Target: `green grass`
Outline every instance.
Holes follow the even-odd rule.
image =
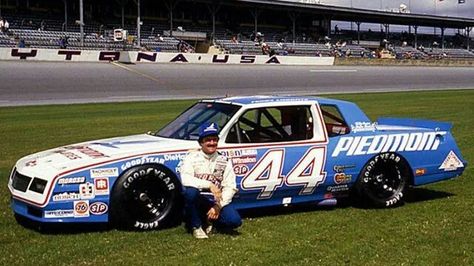
[[[195,241],[182,227],[150,232],[129,232],[113,230],[96,232],[40,233],[17,224],[9,207],[8,175],[15,161],[23,155],[58,146],[86,140],[146,132],[160,127],[192,102],[186,101],[165,101],[160,102],[97,104],[0,108],[0,240],[0,265],[53,265],[57,264],[92,265],[100,264],[183,265],[193,264],[206,265],[304,264],[321,265],[474,265],[474,259],[474,178],[472,168],[468,168],[462,176],[456,179],[429,185],[413,190],[408,199],[409,203],[399,208],[381,210],[356,208],[349,205],[331,209],[318,209],[310,206],[253,213],[246,216],[237,236],[216,235],[207,241]],[[362,94],[331,96],[336,98],[354,101],[360,105],[373,120],[380,115],[432,119],[454,122],[453,132],[466,160],[472,164],[474,157],[474,115],[474,90],[459,91]]]

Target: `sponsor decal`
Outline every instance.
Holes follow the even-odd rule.
[[[82,200],[83,199],[90,199],[95,198],[94,185],[88,182],[87,183],[79,185],[79,192]]]
[[[88,146],[82,145],[77,145],[75,146],[70,146],[64,147],[64,149],[69,150],[77,150],[77,151],[90,157],[91,158],[95,159],[100,158],[107,158],[108,156]]]
[[[106,168],[92,169],[90,170],[90,174],[92,178],[109,177],[113,177],[118,176],[118,168],[114,167],[116,168]]]
[[[426,174],[426,169],[422,168],[418,169],[415,170],[415,175],[418,176],[420,176]]]
[[[249,171],[249,167],[247,165],[243,164],[237,164],[233,166],[233,169],[235,174],[241,176],[239,175],[244,175]]]
[[[59,209],[61,210],[48,210],[44,211],[44,218],[61,218],[70,217],[74,217],[74,210],[63,210]]]
[[[333,170],[337,173],[341,173],[345,171],[347,169],[355,168],[355,165],[335,165],[333,168]]]
[[[355,122],[355,124],[353,125],[351,125],[351,130],[353,133],[362,132],[375,132],[377,124],[378,123],[362,122]]]
[[[164,164],[166,160],[167,161],[182,160],[180,159],[184,158],[185,154],[176,154],[172,155],[165,155],[165,158],[161,157],[144,157],[135,159],[127,162],[121,165],[120,169],[123,171],[132,167],[140,165],[152,163],[155,164]]]
[[[245,164],[256,163],[256,156],[248,156],[244,157],[232,158],[232,163],[235,164]]]
[[[102,178],[96,178],[94,179],[95,195],[108,195],[109,193],[109,179],[106,177]]]
[[[292,198],[290,197],[286,197],[282,199],[282,203],[283,205],[287,205],[291,203],[292,202]]]
[[[89,209],[89,201],[87,200],[83,200],[79,201],[74,201],[74,217],[88,217],[90,216]]]
[[[100,215],[104,214],[108,211],[108,207],[106,203],[102,202],[95,202],[91,204],[90,204],[89,208],[90,212],[90,214],[96,215]]]
[[[55,151],[55,152],[62,155],[67,158],[71,160],[81,159],[81,157],[70,151],[62,150],[59,150]]]
[[[439,168],[440,170],[449,171],[453,171],[458,169],[464,167],[464,165],[462,162],[456,155],[453,151],[450,151],[449,153]]]
[[[349,186],[346,184],[342,184],[344,185],[329,186],[327,187],[327,191],[330,192],[342,192],[347,191],[349,190]]]
[[[219,153],[229,158],[242,157],[256,157],[257,155],[257,150],[255,149],[244,149],[240,150],[230,150],[222,151]]]
[[[164,156],[164,160],[167,161],[176,161],[180,160],[179,161],[183,160],[186,156],[186,153],[181,153],[179,154],[165,154]]]
[[[25,166],[28,167],[33,167],[37,165],[37,161],[38,160],[34,159],[32,160],[31,160],[25,163]]]
[[[325,193],[324,195],[324,199],[329,199],[334,198],[334,195],[331,193]]]
[[[387,152],[416,151],[437,150],[441,141],[438,136],[444,136],[447,132],[443,131],[436,132],[411,133],[391,134],[386,134],[373,136],[341,137],[332,154],[332,157],[338,157],[340,154],[348,156],[358,155],[375,154]]]
[[[80,184],[85,182],[85,177],[66,177],[59,179],[58,182],[59,185],[74,184]]]
[[[334,176],[334,182],[337,184],[343,184],[350,183],[352,179],[352,175],[348,175],[344,173],[336,173]]]
[[[62,201],[77,200],[81,199],[81,195],[79,193],[73,192],[63,192],[65,193],[61,193],[53,195],[52,199],[54,200],[52,201]]]

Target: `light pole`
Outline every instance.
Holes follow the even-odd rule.
[[[80,8],[80,44],[82,48],[84,45],[84,30],[83,11],[83,0],[79,0]]]
[[[141,23],[140,6],[140,0],[137,0],[137,14],[137,44],[139,48],[141,45]]]

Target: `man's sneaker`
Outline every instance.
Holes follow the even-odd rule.
[[[209,236],[205,233],[201,227],[197,228],[193,228],[193,236],[198,239],[207,239],[208,237]]]
[[[213,225],[211,224],[209,224],[205,229],[205,233],[208,235],[214,233],[213,229]]]

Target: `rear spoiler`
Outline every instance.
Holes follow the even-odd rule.
[[[435,130],[450,131],[452,127],[452,123],[445,122],[441,122],[430,120],[414,119],[396,118],[382,117],[377,119],[377,124],[382,125],[393,125],[397,126],[418,127],[427,128]]]

